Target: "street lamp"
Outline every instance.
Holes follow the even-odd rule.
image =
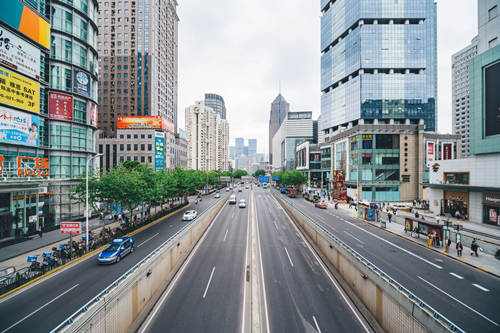
[[[86,233],[85,237],[86,241],[86,251],[88,254],[89,234],[89,221],[88,217],[89,213],[88,200],[88,176],[89,162],[94,159],[103,155],[104,154],[100,153],[96,155],[91,157],[87,157],[86,162],[86,193],[85,197],[86,201],[85,211],[86,223]]]

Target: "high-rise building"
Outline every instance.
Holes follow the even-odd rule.
[[[290,105],[280,93],[274,100],[271,105],[270,117],[269,124],[269,163],[273,164],[273,151],[272,144],[273,138],[276,133],[285,119],[289,111]]]
[[[478,55],[500,44],[500,0],[478,0]]]
[[[97,41],[100,73],[99,78],[99,127],[102,137],[114,137],[116,133],[116,125],[118,116],[161,116],[174,124],[175,132],[177,128],[177,91],[178,17],[176,12],[177,0],[156,1],[148,0],[139,1],[101,1],[97,17],[97,26],[99,30]]]
[[[216,126],[217,130],[216,137],[216,169],[220,171],[229,171],[229,126],[228,122],[217,114],[216,121]]]
[[[240,138],[235,138],[235,158],[237,158],[244,154],[245,152],[244,138],[238,137]]]
[[[418,124],[420,119],[424,119],[426,131],[434,131],[436,127],[436,62],[436,4],[434,0],[417,0],[395,1],[373,0],[321,0],[321,92],[321,119],[320,130],[326,133],[334,131],[340,126],[345,127],[349,122],[361,119],[360,123],[373,123],[374,119],[379,119],[379,123],[388,122],[390,118],[399,123],[404,123],[407,118],[411,119],[411,123]]]
[[[254,159],[257,152],[257,139],[248,139],[248,156]]]
[[[206,93],[205,96],[205,105],[212,108],[217,114],[219,114],[222,119],[226,120],[226,109],[224,100],[222,96],[216,94],[210,93]]]

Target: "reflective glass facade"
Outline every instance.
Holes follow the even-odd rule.
[[[321,34],[321,87],[322,93],[320,130],[326,130],[360,118],[370,119],[379,118],[403,118],[424,119],[427,131],[434,131],[436,126],[436,5],[433,0],[405,0],[395,1],[373,0],[348,0],[326,1],[322,0]]]

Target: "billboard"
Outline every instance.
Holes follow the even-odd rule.
[[[500,96],[498,88],[500,85],[500,62],[497,63],[485,69],[484,81],[485,115],[484,120],[485,136],[491,136],[500,134]]]
[[[443,144],[443,160],[451,160],[452,158],[452,144],[450,143],[448,144]]]
[[[333,177],[333,184],[334,200],[341,201],[347,201],[347,189],[344,182],[345,182],[344,172],[341,170],[334,170]]]
[[[25,77],[17,74],[3,67],[0,67],[0,103],[2,103],[18,108],[36,113],[39,113],[39,83]]]
[[[28,7],[18,0],[2,0],[2,9],[0,12],[0,20],[8,24],[12,27],[47,49],[50,50],[50,24]]]
[[[65,120],[69,120],[69,121],[73,120],[73,96],[57,92],[49,92],[49,117],[52,119]]]
[[[269,183],[270,181],[270,177],[268,176],[259,175],[259,182],[262,183]]]
[[[117,128],[122,129],[160,129],[165,131],[169,131],[174,133],[174,126],[171,122],[160,116],[119,116],[117,123]]]
[[[435,143],[433,142],[427,142],[426,147],[426,155],[427,167],[431,167],[429,166],[434,162],[435,158]]]
[[[80,222],[61,222],[60,225],[61,234],[80,234]]]
[[[40,71],[40,50],[3,27],[0,27],[0,64],[20,72],[37,80],[39,79]]]
[[[94,127],[97,127],[97,105],[94,103],[90,102],[89,111],[89,124]]]
[[[165,149],[164,144],[165,140],[164,138],[164,134],[160,132],[155,132],[155,170],[160,170],[164,169],[165,161]]]
[[[175,131],[174,124],[166,119],[166,118],[161,117],[162,120],[161,125],[161,129],[165,131],[168,131],[174,134],[175,134]]]
[[[39,117],[35,115],[13,110],[0,106],[0,143],[21,144],[21,145],[38,146],[39,144]]]
[[[90,75],[85,72],[78,70],[74,70],[73,73],[73,86],[74,92],[80,94],[89,98],[91,97],[91,80]]]

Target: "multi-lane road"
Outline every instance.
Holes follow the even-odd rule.
[[[182,210],[141,231],[133,236],[135,243],[135,251],[117,264],[106,266],[101,266],[97,264],[96,254],[85,259],[30,286],[0,301],[0,333],[11,332],[49,332],[94,297],[101,291],[156,248],[176,232],[185,226],[186,222],[181,221],[182,215],[186,209],[196,209],[200,214],[217,200],[222,200],[229,193],[221,192],[223,198],[217,199],[211,197],[203,200],[197,204],[191,203],[191,207]]]

